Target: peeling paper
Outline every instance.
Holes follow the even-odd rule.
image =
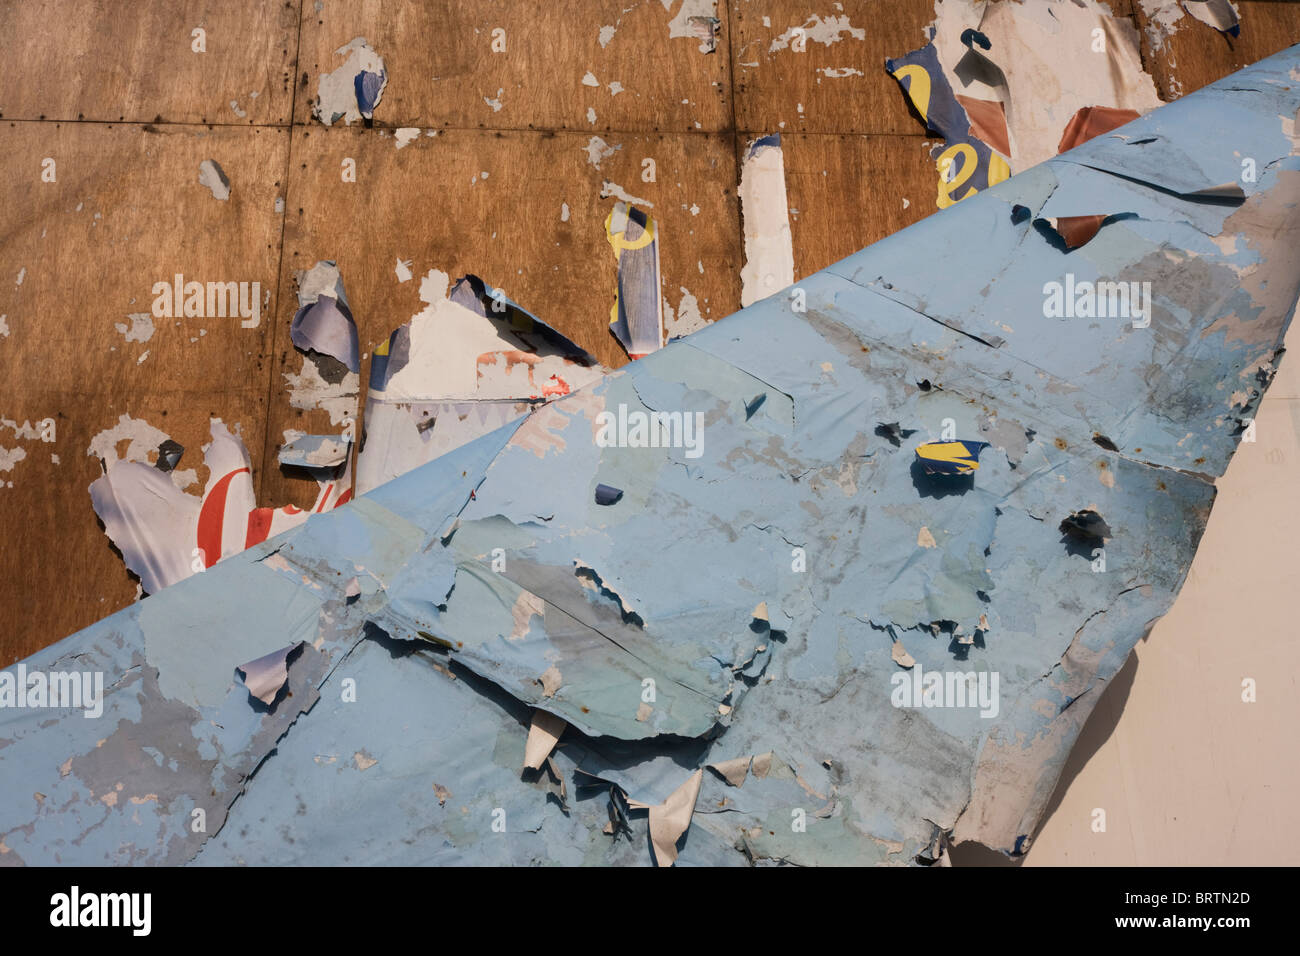
[[[916,661],[906,650],[900,641],[895,640],[891,646],[891,659],[902,668],[909,669],[915,665]]]
[[[611,331],[633,360],[660,349],[664,343],[661,283],[657,222],[642,210],[623,202],[617,202],[605,222],[606,237],[613,251],[617,270],[617,289],[610,319]]]
[[[341,119],[349,126],[354,122],[372,121],[375,109],[379,104],[388,80],[383,59],[371,48],[364,37],[357,37],[335,51],[338,56],[346,56],[344,62],[331,73],[323,73],[319,76],[316,101],[313,105],[313,116],[327,127]]]
[[[1090,107],[1081,108],[1071,120],[1062,136],[1058,151],[1063,153],[1101,134],[1110,132],[1137,118],[1139,114],[1133,110]],[[1060,238],[1067,250],[1085,245],[1110,218],[1103,214],[1049,217],[1037,221],[1047,223]]]
[[[215,199],[225,201],[230,198],[230,181],[218,163],[210,158],[200,162],[199,171],[199,183],[210,190]]]
[[[681,295],[676,311],[664,299],[664,335],[669,340],[680,338],[705,327],[708,323],[701,313],[698,300],[684,285],[679,288]]]
[[[848,15],[823,17],[814,13],[802,25],[790,27],[771,42],[768,53],[790,48],[796,37],[802,37],[805,41],[818,42],[828,47],[845,39],[864,40],[866,33],[865,29],[853,26]]]
[[[567,726],[564,720],[537,708],[533,713],[525,747],[524,769],[538,770],[547,761]]]
[[[277,509],[255,507],[250,460],[237,428],[233,435],[219,419],[211,420],[211,442],[202,449],[210,478],[200,498],[180,490],[192,481],[193,473],[166,472],[148,463],[148,453],[155,449],[138,447],[134,440],[125,458],[119,459],[114,448],[126,422],[116,429],[103,432],[92,441],[89,454],[101,456],[106,472],[89,486],[92,503],[109,537],[122,553],[127,568],[139,577],[146,593],[151,594],[216,564],[220,560],[306,519],[306,513],[292,506]],[[164,433],[131,419],[133,427],[144,426],[152,436],[162,436],[159,444],[169,441]]]
[[[27,456],[25,449],[18,447],[11,449],[0,447],[0,472],[11,472],[20,461],[24,460]]]
[[[642,198],[634,196],[626,192],[620,185],[606,179],[602,184],[600,199],[615,198],[626,204],[642,206],[648,209],[653,207],[653,203]]]
[[[1234,3],[1229,0],[1183,0],[1184,9],[1193,17],[1221,32],[1235,37],[1239,35],[1239,14]]]
[[[289,430],[278,454],[279,463],[286,466],[311,469],[334,469],[346,464],[352,442],[341,436],[311,435]]]
[[[130,325],[123,323],[115,323],[114,327],[116,331],[122,334],[127,342],[146,342],[151,339],[155,331],[152,313],[129,313],[127,317],[130,321]]]
[[[702,783],[703,771],[698,770],[663,803],[649,808],[650,834],[656,862],[661,867],[672,866],[678,856],[677,843],[690,825]]]
[[[1236,5],[1228,0],[1139,0],[1143,11],[1143,18],[1147,25],[1147,32],[1153,52],[1164,49],[1164,41],[1178,29],[1185,13],[1223,33],[1236,37],[1240,35],[1239,14]],[[1181,84],[1170,78],[1176,95],[1181,95]]]
[[[359,349],[354,321],[344,293],[342,279],[336,264],[331,261],[321,261],[300,277],[298,295],[299,307],[292,320],[290,336],[295,347],[304,352],[313,351],[333,358],[353,374],[360,371]]]
[[[717,0],[661,0],[665,10],[671,12],[674,2],[679,2],[677,13],[669,23],[669,38],[684,38],[699,40],[698,51],[706,54],[716,52],[717,32],[720,22],[716,15]]]
[[[558,668],[552,665],[538,678],[538,683],[541,685],[544,697],[553,698],[563,684],[563,678]],[[528,602],[535,607],[541,604],[544,610],[544,604],[541,599],[533,594]]]
[[[365,416],[365,433],[357,464],[357,493],[362,493],[529,413],[533,409],[600,378],[605,371],[593,357],[474,275],[459,279],[448,295],[448,275],[432,269],[421,281],[420,298],[427,306],[373,351]]]
[[[170,440],[168,435],[142,419],[135,419],[127,414],[122,414],[117,424],[92,436],[86,455],[101,459],[105,471],[110,471],[120,460],[148,462],[151,453],[165,442]],[[128,442],[125,453],[119,456],[118,447],[123,440]],[[5,420],[5,426],[14,427],[9,421]],[[29,436],[38,437],[35,433]],[[29,437],[25,434],[19,437]]]
[[[747,306],[792,285],[795,281],[793,252],[780,135],[774,134],[752,141],[747,149],[743,166],[740,193],[745,245],[745,264],[742,270],[742,306]]]
[[[292,407],[308,410],[325,410],[332,424],[344,426],[343,436],[321,436],[308,447],[296,447],[280,454],[281,463],[314,469],[319,492],[311,510],[316,513],[346,503],[353,495],[352,457],[347,451],[333,464],[316,466],[306,463],[310,456],[322,460],[337,458],[338,444],[345,443],[350,452],[351,438],[348,432],[357,429],[360,385],[360,350],[356,325],[345,295],[342,275],[333,261],[323,260],[298,275],[298,307],[291,323],[290,339],[303,360],[299,374],[283,373]],[[299,432],[286,441],[301,438]]]
[[[602,161],[621,149],[621,145],[610,146],[600,136],[592,136],[583,150],[587,155],[589,164],[598,169]]]
[[[920,50],[886,63],[929,128],[946,139],[931,151],[939,171],[937,206],[942,209],[1004,180],[1014,171],[1031,167],[1055,155],[1068,124],[1086,106],[1144,114],[1160,105],[1153,79],[1142,68],[1137,32],[1125,17],[1116,17],[1098,0],[1043,0],[1037,3],[966,4],[952,0],[935,0],[936,19],[929,29],[931,42]],[[1105,50],[1094,51],[1094,30],[1101,30]]]
[[[249,455],[237,427],[233,435],[219,418],[210,422],[212,441],[202,449],[210,480],[199,497],[183,491],[196,481],[194,471],[176,471],[183,449],[161,430],[124,415],[116,426],[93,437],[87,454],[100,458],[106,473],[89,486],[93,505],[111,541],[121,550],[127,569],[137,575],[145,592],[151,595],[304,521],[309,513],[293,506],[274,508],[256,506]],[[333,262],[322,262],[300,275],[299,306],[290,333],[304,360],[301,375],[286,373],[292,405],[309,409],[325,406],[334,421],[356,420],[359,377],[347,364],[359,365],[356,331],[343,291],[341,276]],[[343,436],[312,436],[289,431],[278,458],[282,464],[310,470],[319,487],[311,512],[320,512],[349,501],[352,495],[350,440]],[[116,448],[124,438],[130,441],[124,457]]]
[[[268,706],[274,704],[279,694],[285,687],[288,681],[288,672],[291,662],[301,651],[304,645],[300,642],[275,651],[240,666],[235,670],[247,689],[250,697]]]
[[[753,759],[750,755],[708,764],[708,768],[714,770],[722,776],[731,787],[742,788],[748,775],[749,769]]]

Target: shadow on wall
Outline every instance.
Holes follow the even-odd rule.
[[[1136,654],[1132,654],[1106,687],[1082,729],[1039,824],[1039,833],[1058,809],[1071,784],[1087,763],[1109,738],[1119,722],[1135,679],[1138,662]],[[1002,853],[975,842],[966,842],[950,848],[950,858],[953,866],[970,867],[986,866],[999,867],[1019,867],[1027,856],[1033,852],[1032,845],[1026,857],[1010,858]]]

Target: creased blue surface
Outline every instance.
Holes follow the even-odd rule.
[[[678,861],[683,864],[933,862],[947,839],[976,839],[1009,852],[1024,850],[1098,691],[1178,593],[1209,513],[1215,486],[1271,377],[1300,286],[1300,158],[1293,128],[1300,100],[1300,51],[1294,48],[990,189],[798,283],[804,298],[779,293],[263,545],[222,562],[30,658],[28,670],[92,669],[105,673],[104,714],[0,708],[0,863],[650,863],[646,815],[702,767],[708,769]],[[1130,315],[1050,317],[1044,306],[1051,283],[1150,282],[1149,324]],[[276,705],[256,709],[232,669],[299,640],[307,642]],[[607,443],[609,423],[655,412],[700,418],[672,448]],[[977,708],[899,700],[927,674],[965,674],[994,695]],[[915,458],[918,444],[953,439],[987,442],[973,475],[930,475]],[[534,707],[568,722],[550,768],[520,772]],[[1081,213],[1111,217],[1088,243],[1067,253],[1041,221]],[[1097,541],[1061,528],[1084,510],[1101,515]],[[598,484],[623,490],[614,504],[597,504]],[[1258,176],[1242,181],[1242,157],[1252,158]]]

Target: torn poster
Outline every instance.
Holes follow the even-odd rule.
[[[160,431],[127,419],[92,442],[91,452],[103,460],[106,474],[90,488],[95,509],[130,570],[141,578],[144,591],[150,594],[317,513],[345,503],[353,496],[352,457],[359,387],[360,354],[356,328],[336,263],[324,261],[299,274],[298,308],[290,325],[290,338],[303,359],[300,373],[284,373],[295,408],[324,410],[341,429],[338,434],[310,434],[289,428],[277,457],[282,468],[299,470],[318,483],[317,498],[310,509],[255,507],[250,458],[241,438],[216,419],[212,424],[214,443],[203,450],[210,470],[216,461],[216,477],[200,499],[183,491],[198,480],[192,471],[173,475],[170,488],[149,466],[172,472],[184,450]],[[365,491],[527,413],[532,409],[600,378],[606,372],[593,357],[473,275],[458,281],[448,300],[445,275],[431,272],[421,291],[444,305],[419,314],[374,353],[366,416],[366,437],[357,461],[359,489]],[[118,463],[115,442],[130,437],[127,466],[108,474]],[[142,427],[148,433],[144,441],[136,440]]]
[[[663,325],[664,317],[662,300],[658,232],[656,222],[647,212],[621,201],[615,204],[605,223],[606,236],[614,254],[616,264],[617,288],[610,321],[611,331],[632,359],[636,359],[662,348],[664,340]]]
[[[669,38],[687,38],[697,40],[699,52],[708,54],[716,52],[717,32],[721,22],[716,15],[717,0],[661,0],[665,9],[670,12],[675,2],[678,3],[678,9],[669,24]]]
[[[780,134],[773,134],[755,140],[749,144],[744,159],[740,189],[741,208],[744,227],[745,264],[742,270],[742,306],[747,306],[794,284],[794,262]]]
[[[101,722],[75,709],[0,708],[0,830],[9,863],[378,864],[942,864],[950,841],[975,840],[1015,856],[1028,846],[1083,722],[1137,642],[1175,600],[1200,540],[1221,476],[1270,382],[1300,293],[1300,136],[1299,47],[1090,140],[804,279],[806,312],[772,296],[157,594],[23,661],[27,673],[90,669],[105,674]],[[1083,196],[1129,215],[1112,217],[1085,246],[1070,250],[1035,225],[1057,197]],[[984,444],[976,475],[926,475],[914,452],[951,434]],[[274,705],[252,700],[235,668],[302,641]],[[596,439],[612,414],[656,440],[605,444]],[[1067,281],[1075,293],[1068,318],[1048,307]],[[615,505],[596,503],[598,484],[623,491]],[[702,441],[686,443],[686,420],[704,421]],[[1117,295],[1118,283],[1150,285],[1138,298]]]
[[[1239,15],[1235,5],[1231,0],[1140,0],[1142,15],[1147,27],[1146,31],[1153,50],[1162,50],[1166,38],[1174,33],[1180,26],[1185,14],[1225,34],[1235,37],[1240,35]],[[1180,84],[1170,78],[1177,95],[1181,95]]]
[[[357,492],[363,493],[601,377],[606,372],[592,356],[474,275],[458,279],[448,295],[448,276],[433,269],[421,280],[420,297],[427,307],[395,331],[372,355],[362,443],[357,462]]]
[[[987,137],[997,142],[1006,140],[1005,120],[1001,103],[992,106],[970,103],[970,109],[977,119],[973,119],[963,104],[954,93],[939,62],[935,44],[931,44],[901,58],[886,61],[887,70],[904,86],[910,100],[928,129],[944,137],[945,144],[932,150],[940,175],[936,204],[940,209],[1008,178],[1010,171],[1006,154],[996,152],[976,134],[977,127],[992,134]]]
[[[184,478],[176,471],[183,449],[163,434],[157,447],[129,447],[125,458],[118,459],[113,436],[132,422],[125,414],[119,428],[100,433],[108,440],[93,440],[89,453],[100,456],[105,472],[89,486],[93,506],[109,537],[122,554],[126,567],[139,577],[145,594],[152,594],[195,573],[207,570],[220,560],[305,520],[307,513],[293,506],[277,509],[256,507],[249,455],[237,428],[233,435],[219,418],[210,420],[211,442],[201,450],[210,478],[200,498],[183,490],[197,480],[191,471]]]
[[[886,69],[900,82],[926,126],[946,139],[932,151],[939,174],[937,206],[944,209],[1056,154],[1067,125],[1085,107],[1102,107],[1140,115],[1160,105],[1151,76],[1143,70],[1137,32],[1125,17],[1115,17],[1100,0],[1041,0],[1035,3],[975,3],[935,0],[936,19],[929,29],[931,42],[913,53],[886,61]]]
[[[152,594],[306,519],[308,512],[291,505],[280,508],[257,507],[250,458],[237,426],[233,434],[219,418],[210,421],[211,442],[202,449],[210,478],[200,497],[184,491],[198,480],[194,472],[177,472],[184,449],[163,432],[123,415],[116,427],[103,431],[92,440],[89,453],[100,459],[105,473],[89,486],[93,507],[131,572],[139,576],[144,593]],[[359,388],[359,352],[356,330],[335,263],[321,262],[299,275],[299,307],[291,324],[290,336],[302,357],[301,374],[286,373],[294,406],[305,409],[324,408],[343,429],[342,434],[312,436],[289,430],[278,458],[283,466],[302,469],[319,484],[312,511],[322,511],[346,502],[352,496],[351,451]],[[117,454],[117,442],[130,438],[124,459]]]
[[[290,339],[302,359],[300,373],[283,373],[292,405],[298,409],[326,411],[332,425],[340,426],[339,434],[310,436],[296,430],[287,430],[279,458],[282,465],[305,469],[318,486],[317,497],[311,509],[315,513],[346,503],[353,494],[352,447],[357,427],[360,386],[360,351],[357,327],[348,304],[340,271],[333,261],[323,260],[298,275],[298,308],[291,322]]]
[[[313,117],[328,127],[342,118],[347,126],[355,122],[371,122],[388,81],[383,59],[369,45],[365,37],[357,37],[336,51],[336,55],[346,55],[345,61],[331,73],[323,73],[319,76],[316,100],[313,105]]]

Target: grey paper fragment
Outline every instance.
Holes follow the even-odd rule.
[[[224,201],[229,199],[230,193],[230,182],[221,167],[215,160],[207,159],[200,163],[199,170],[199,184],[210,189],[215,199]]]
[[[330,356],[340,362],[351,372],[360,373],[360,359],[356,328],[343,288],[342,278],[334,261],[320,261],[302,277],[298,294],[299,308],[293,319],[290,332],[291,340],[296,348],[305,352],[311,351]]]
[[[247,689],[250,696],[268,706],[272,705],[287,682],[289,665],[302,649],[304,643],[298,642],[239,666],[236,671]]]
[[[595,491],[595,500],[598,505],[611,505],[617,502],[623,495],[623,490],[604,484],[597,484]]]
[[[310,469],[329,469],[336,468],[346,463],[351,444],[349,440],[343,436],[319,435],[302,435],[287,442],[281,446],[278,456],[280,465]]]

